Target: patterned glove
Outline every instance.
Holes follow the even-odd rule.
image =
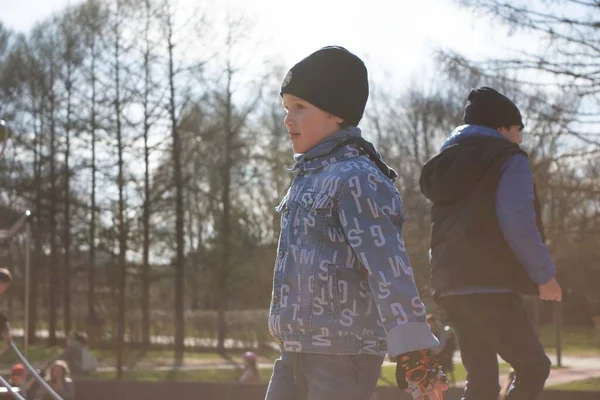
[[[436,383],[441,383],[441,392],[447,389],[447,380],[439,364],[432,356],[430,350],[419,350],[403,354],[396,358],[397,365],[396,368],[396,378],[397,384],[400,389],[409,391],[412,395],[414,399],[419,398],[423,398],[427,393],[432,391],[435,387]]]

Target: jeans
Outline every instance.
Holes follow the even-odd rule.
[[[500,389],[498,378],[499,374],[497,354],[514,368],[515,376],[507,395],[508,400],[535,400],[542,391],[550,370],[550,360],[546,355],[530,322],[519,296],[512,293],[487,293],[443,296],[439,302],[457,334],[463,364],[467,372],[467,383],[462,400],[496,400]]]
[[[282,352],[280,357],[276,360],[267,391],[265,400],[329,400],[334,399],[357,400],[368,400],[371,393],[375,391],[380,374],[383,357],[372,355],[336,355]]]

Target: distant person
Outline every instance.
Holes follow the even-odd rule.
[[[45,380],[54,391],[64,400],[75,400],[75,387],[70,375],[69,369],[66,362],[63,360],[56,360],[51,364],[46,373]],[[54,400],[43,385],[36,385],[35,389],[32,389],[32,396],[33,400]]]
[[[69,332],[66,343],[67,345],[65,350],[58,358],[66,361],[70,369],[71,373],[75,376],[87,375],[93,372],[97,369],[98,363],[92,354],[87,344],[87,335],[82,332]]]
[[[4,153],[8,143],[10,136],[10,132],[6,125],[5,121],[0,119],[0,159]],[[12,276],[9,270],[5,268],[0,268],[0,294],[3,294],[7,290],[10,285],[12,281]],[[10,330],[4,328],[9,320],[5,314],[0,312],[0,332],[1,330],[5,340],[11,340]],[[7,231],[8,237],[12,236],[15,232]]]
[[[8,380],[8,382],[13,389],[19,389],[19,394],[27,399],[28,398],[26,389],[28,385],[25,384],[25,368],[23,364],[17,363],[12,366],[11,370],[11,374]]]
[[[5,268],[0,268],[0,294],[3,294],[9,287],[13,279],[11,274],[9,270]],[[7,316],[4,313],[0,312],[0,330],[4,336],[5,340],[10,340],[11,337],[10,332],[8,329],[5,330],[6,325],[9,320]]]
[[[242,356],[244,363],[244,368],[241,375],[239,379],[239,383],[261,383],[260,373],[257,366],[257,355],[252,352],[247,352]]]
[[[85,324],[86,322],[86,328],[88,335],[89,342],[97,342],[102,339],[106,323],[105,319],[100,316],[97,311],[96,311],[86,317]]]
[[[0,268],[0,294],[3,294],[8,288],[12,282],[13,278],[12,279],[12,275],[8,269],[4,268]]]
[[[11,374],[8,380],[9,384],[13,387],[19,387],[23,384],[25,375],[25,368],[23,364],[18,363],[18,364],[13,365],[12,369],[11,370]]]
[[[433,356],[437,359],[451,384],[455,384],[455,380],[453,372],[454,368],[453,358],[454,354],[457,349],[457,341],[454,330],[450,326],[440,323],[433,315],[429,314],[427,318],[427,321],[430,326],[433,333],[437,338],[440,343],[438,347],[432,351]]]

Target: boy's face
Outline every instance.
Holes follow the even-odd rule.
[[[8,287],[9,285],[9,283],[4,282],[0,282],[0,294],[4,293]]]
[[[51,378],[56,381],[60,380],[65,376],[63,368],[59,365],[54,365],[51,370]]]
[[[307,102],[296,96],[285,93],[283,96],[283,105],[286,112],[286,116],[284,122],[291,140],[294,153],[305,153],[320,142],[339,130],[339,125],[343,120]]]
[[[507,128],[505,127],[501,127],[497,130],[508,140],[513,143],[520,144],[522,143],[522,136],[521,131],[522,129],[520,125],[513,125]]]
[[[18,386],[22,384],[23,382],[24,375],[22,371],[14,371],[11,376],[12,386]]]

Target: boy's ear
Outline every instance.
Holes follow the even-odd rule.
[[[338,117],[332,114],[329,114],[331,119],[332,118],[333,118],[337,124],[341,124],[343,122],[343,118]]]

